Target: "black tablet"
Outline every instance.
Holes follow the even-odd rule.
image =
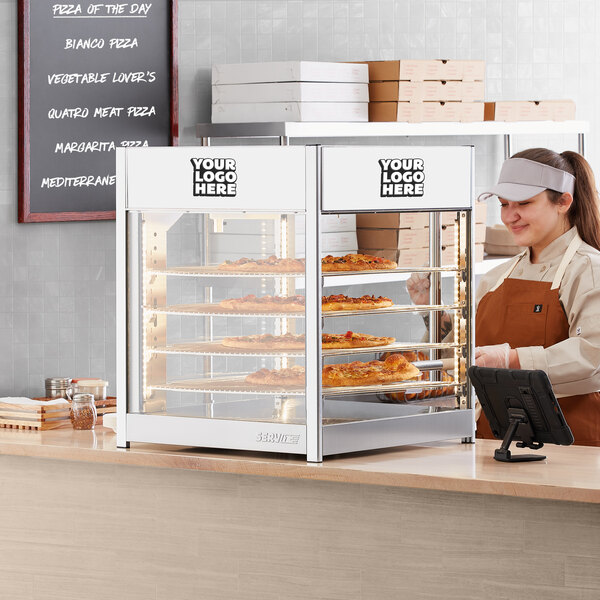
[[[498,439],[505,439],[498,460],[511,460],[508,449],[511,440],[519,440],[517,446],[538,449],[546,443],[561,445],[570,445],[575,441],[552,389],[551,384],[546,373],[540,370],[497,369],[473,366],[469,368],[468,373],[493,433]],[[536,458],[514,458],[512,460],[539,460],[539,456],[528,455]],[[507,452],[507,458],[500,457]]]

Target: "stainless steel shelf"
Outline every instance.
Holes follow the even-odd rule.
[[[305,357],[304,350],[287,350],[283,349],[269,350],[255,350],[236,348],[225,346],[218,342],[200,342],[198,343],[186,343],[174,344],[160,347],[148,348],[149,352],[156,354],[178,354],[208,356],[244,356],[267,357]]]
[[[181,277],[197,277],[201,276],[220,277],[230,277],[271,278],[297,278],[305,276],[305,272],[249,272],[225,271],[219,270],[214,266],[201,266],[191,267],[178,267],[163,269],[147,269],[145,272],[149,275],[174,276]]]
[[[177,267],[166,269],[148,269],[144,272],[150,276],[202,277],[200,276],[213,277],[278,278],[304,278],[305,272],[259,272],[254,273],[222,271],[210,266],[205,267],[200,266],[196,267]],[[423,273],[440,272],[444,274],[459,273],[464,270],[454,266],[444,266],[440,267],[417,267],[374,270],[322,272],[323,278],[352,276],[360,284],[363,278],[369,279],[363,283],[376,281],[378,277],[386,278],[393,281],[401,280],[412,273]]]
[[[216,356],[243,356],[266,357],[304,357],[306,353],[302,350],[278,349],[271,350],[265,349],[257,350],[241,349],[225,346],[218,342],[198,342],[196,343],[183,343],[157,347],[149,347],[148,351],[153,354]],[[387,345],[355,348],[337,349],[326,349],[321,352],[324,357],[355,355],[368,353],[421,350],[439,349],[441,350],[459,348],[461,344],[443,343],[438,344],[422,343],[415,344],[398,342]],[[416,365],[422,370],[422,366]]]
[[[219,393],[244,394],[274,395],[281,396],[305,396],[305,387],[295,387],[283,388],[274,386],[262,388],[248,384],[243,377],[231,377],[229,378],[199,379],[195,380],[184,380],[147,386],[152,390],[163,391]]]
[[[288,396],[305,396],[305,387],[291,387],[285,388],[252,386],[245,382],[244,376],[235,378],[186,380],[150,385],[149,389],[159,391],[168,391],[202,393],[219,393],[265,395]],[[323,397],[373,394],[399,391],[432,389],[450,387],[455,387],[465,384],[456,381],[434,382],[415,380],[376,385],[337,387],[324,387],[322,391]]]
[[[409,123],[403,122],[279,122],[257,123],[224,123],[220,124],[202,123],[196,125],[196,137],[201,138],[234,138],[257,137],[315,138],[396,137],[405,137],[409,136],[422,137],[504,135],[533,134],[584,134],[589,132],[589,122],[585,121],[571,120],[569,121],[532,121],[510,122],[488,121],[470,123],[444,122]]]
[[[430,382],[418,380],[412,380],[399,383],[394,383],[377,385],[338,387],[323,387],[322,392],[323,397],[328,397],[352,395],[360,395],[412,390],[416,389],[420,390],[427,389],[432,389],[448,387],[456,387],[465,384],[453,381],[439,382]]]
[[[323,357],[340,356],[366,353],[371,352],[404,351],[426,350],[437,349],[441,350],[459,348],[461,344],[447,343],[401,343],[397,342],[384,346],[362,348],[340,349],[325,349],[322,353]]]
[[[149,314],[161,314],[185,316],[219,316],[258,317],[291,318],[301,319],[305,318],[305,311],[297,312],[244,312],[226,309],[216,304],[200,304],[175,305],[163,307],[143,307]]]
[[[334,317],[341,317],[357,315],[372,314],[408,313],[436,311],[444,310],[445,311],[461,309],[466,305],[463,304],[456,304],[452,305],[394,305],[389,307],[365,310],[329,311],[323,311],[321,316],[325,318]]]
[[[334,271],[322,272],[322,276],[327,278],[331,277],[350,276],[356,276],[367,275],[371,277],[375,275],[392,275],[396,276],[399,274],[424,273],[442,272],[441,273],[459,272],[464,271],[456,266],[442,266],[440,267],[417,267],[389,269],[368,270],[350,271]]]

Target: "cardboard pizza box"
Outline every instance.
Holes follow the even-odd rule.
[[[559,121],[575,119],[575,102],[572,100],[546,100],[542,101],[517,101],[485,102],[485,120],[498,121],[522,121],[555,120]]]

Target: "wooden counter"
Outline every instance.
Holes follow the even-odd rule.
[[[213,472],[413,488],[592,503],[600,503],[600,448],[545,446],[540,452],[547,456],[547,461],[509,464],[493,461],[493,452],[500,442],[480,440],[475,444],[462,444],[454,441],[328,458],[321,464],[310,464],[297,456],[201,449],[150,444],[133,444],[130,449],[117,449],[115,433],[101,426],[94,431],[74,431],[70,427],[42,432],[0,430],[0,454],[138,466],[206,471]],[[513,448],[515,454],[527,451]]]
[[[303,600],[478,600],[501,598],[516,600],[597,600],[600,596],[600,448],[547,447],[547,462],[508,465],[495,462],[491,457],[496,441],[467,445],[451,442],[329,459],[313,466],[296,457],[137,444],[126,450],[115,448],[115,434],[101,426],[94,432],[77,432],[67,428],[46,432],[0,431],[1,597],[19,600]]]

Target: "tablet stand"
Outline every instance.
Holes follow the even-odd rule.
[[[543,447],[543,443],[533,442],[534,434],[528,419],[527,414],[523,409],[515,408],[508,408],[509,425],[500,448],[494,451],[494,459],[503,462],[520,462],[546,460],[546,456],[530,454],[524,454],[512,456],[509,447],[515,435],[518,434],[522,441],[517,442],[516,446],[521,448],[526,447],[537,450]]]

